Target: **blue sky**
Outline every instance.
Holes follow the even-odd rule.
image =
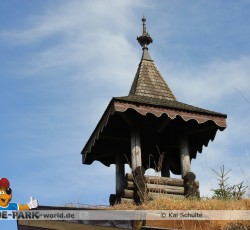
[[[22,203],[28,202],[30,196],[36,197],[41,205],[65,205],[70,203],[91,204],[107,204],[109,195],[115,191],[114,166],[107,167],[97,162],[89,166],[82,165],[80,153],[111,98],[115,96],[124,96],[128,93],[141,58],[141,49],[135,38],[141,34],[141,20],[143,13],[147,19],[147,29],[154,41],[149,47],[149,52],[157,67],[168,83],[178,100],[196,106],[228,114],[227,129],[222,132],[218,132],[214,142],[210,143],[192,163],[192,168],[200,183],[202,196],[211,195],[210,189],[217,187],[217,179],[212,169],[218,170],[224,163],[226,169],[232,169],[229,183],[238,183],[244,180],[246,185],[250,185],[250,152],[249,148],[250,122],[250,2],[246,0],[199,0],[182,1],[170,0],[165,1],[133,0],[83,0],[63,1],[2,0],[0,7],[0,85],[1,130],[0,135],[1,157],[1,177],[9,178],[13,192],[13,202]]]

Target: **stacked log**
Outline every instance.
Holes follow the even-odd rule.
[[[125,179],[124,188],[119,195],[115,195],[115,199],[113,193],[111,197],[110,195],[110,204],[113,205],[115,201],[115,203],[127,202],[132,203],[142,203],[144,200],[145,195],[147,191],[146,189],[145,178],[144,179],[145,169],[141,166],[136,168],[133,172],[134,173],[126,174]]]
[[[142,167],[138,167],[133,173],[127,173],[125,176],[125,181],[124,188],[119,196],[112,194],[112,197],[110,197],[110,204],[113,203],[127,202],[131,203],[135,202],[135,203],[139,204],[145,201],[145,199],[153,199],[160,196],[184,198],[185,197],[199,197],[199,183],[195,179],[195,174],[191,172],[187,173],[184,179],[173,178],[152,176],[144,176],[145,171]]]
[[[134,193],[134,191],[132,190],[125,189],[123,190],[121,196],[122,194],[122,198],[133,199]]]
[[[132,173],[129,176],[129,180],[128,182],[127,176],[128,174],[125,175],[125,179],[124,188],[121,194],[122,199],[127,199],[132,201],[130,202],[134,202],[134,188],[135,190],[134,181],[134,177]]]
[[[184,187],[172,186],[157,184],[147,184],[148,193],[149,192],[160,193],[169,194],[180,195],[184,195]]]
[[[146,182],[149,184],[163,185],[174,186],[180,187],[184,187],[184,180],[182,179],[175,178],[163,177],[151,176],[147,176],[146,178]]]
[[[184,195],[184,181],[183,179],[171,178],[164,177],[150,176],[144,176],[144,181],[146,186],[146,190],[144,194],[144,199],[146,196],[150,199],[152,199],[160,195],[174,197],[183,197]],[[135,179],[133,174],[132,173],[128,173],[125,177],[125,183],[126,189],[134,190],[133,189]],[[132,195],[132,193],[130,193],[130,198]]]
[[[122,193],[121,195],[111,194],[110,193],[109,202],[111,206],[112,206],[116,204],[123,203],[128,203],[133,204],[134,202],[132,198],[128,198],[122,197]]]
[[[195,182],[196,176],[193,172],[188,172],[184,177],[184,184],[185,196],[188,197],[194,197],[199,198],[200,196],[199,188],[199,184],[196,180]]]
[[[184,195],[184,181],[181,179],[164,177],[148,176],[150,177],[146,177],[148,191],[149,193],[149,197],[152,199],[159,196],[174,197],[183,197]]]
[[[132,173],[129,176],[129,182],[127,179],[127,174],[126,174],[124,182],[124,189],[118,194],[111,194],[109,200],[111,206],[116,205],[114,204],[127,203],[134,203],[134,192],[135,188],[134,183],[134,177]]]

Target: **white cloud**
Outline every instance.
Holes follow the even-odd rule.
[[[15,40],[15,42],[30,44],[32,42],[40,42],[44,39],[59,34],[64,38],[73,34],[80,34],[84,32],[91,34],[95,34],[98,29],[100,38],[108,29],[110,31],[119,30],[130,27],[129,21],[133,18],[131,7],[135,8],[141,5],[140,1],[124,0],[118,1],[107,0],[103,1],[99,0],[93,1],[61,1],[61,4],[51,4],[49,8],[46,11],[39,15],[33,15],[29,17],[23,30],[11,30],[6,32],[5,35]]]
[[[227,97],[231,97],[236,93],[236,89],[243,92],[247,92],[247,96],[249,97],[250,79],[249,77],[250,73],[249,64],[250,66],[250,57],[243,57],[236,60],[223,61],[225,60],[215,60],[209,63],[204,65],[194,66],[185,66],[183,69],[173,64],[170,64],[170,68],[168,76],[171,83],[173,89],[177,97],[188,102],[192,102],[194,104],[200,104],[201,102],[204,104],[212,104],[218,102],[216,101],[223,102]]]
[[[40,43],[43,48],[39,49],[27,54],[23,57],[26,61],[17,71],[18,75],[35,77],[39,76],[46,78],[47,84],[51,84],[56,81],[62,81],[62,79],[74,79],[79,90],[79,85],[85,85],[83,89],[89,87],[112,89],[114,93],[113,96],[127,94],[141,56],[139,46],[133,47],[128,38],[130,32],[139,31],[139,25],[133,22],[136,21],[132,13],[132,9],[140,5],[140,1],[135,2],[133,1],[74,1],[72,2],[67,2],[47,11],[43,14],[31,17],[29,26],[18,30],[9,32],[9,40],[18,45],[22,45],[32,46],[32,44]],[[74,87],[74,93],[77,93]],[[132,36],[137,36],[137,33]]]

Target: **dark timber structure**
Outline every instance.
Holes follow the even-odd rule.
[[[151,198],[160,193],[178,195],[198,195],[198,184],[195,180],[195,175],[191,171],[191,160],[196,158],[197,152],[202,152],[203,146],[207,146],[210,140],[214,140],[217,130],[223,131],[226,127],[226,115],[196,107],[178,101],[162,76],[156,67],[148,52],[148,46],[153,40],[147,32],[145,23],[146,19],[143,16],[143,31],[141,36],[136,38],[142,47],[143,52],[141,60],[128,96],[118,97],[114,97],[110,102],[107,108],[86,144],[81,153],[83,164],[91,164],[96,160],[102,162],[105,166],[116,165],[116,194],[112,195],[110,200],[112,204],[118,201],[129,199],[136,201],[142,202],[146,193]],[[161,172],[161,177],[156,178],[144,176],[145,168],[153,168]],[[125,175],[124,166],[126,163],[130,164],[133,174],[129,174]],[[173,174],[181,175],[181,179],[170,178],[170,170]]]

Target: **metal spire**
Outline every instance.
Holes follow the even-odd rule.
[[[148,60],[152,60],[148,52],[148,47],[147,47],[150,43],[154,42],[153,41],[149,34],[147,33],[146,28],[146,18],[143,16],[142,20],[143,24],[143,31],[141,36],[137,37],[137,39],[139,43],[142,47],[143,52],[142,59]]]
[[[147,33],[146,28],[146,18],[143,16],[142,20],[143,24],[143,32],[141,36],[139,37],[137,37],[138,42],[139,42],[142,47],[143,48],[147,48],[147,44],[148,45],[153,42],[153,41],[149,34]]]

